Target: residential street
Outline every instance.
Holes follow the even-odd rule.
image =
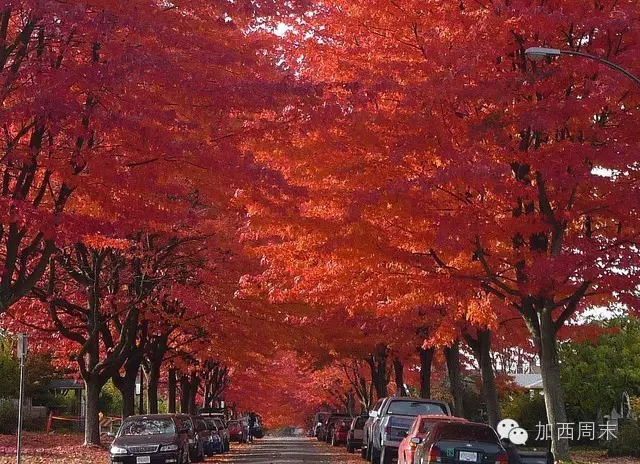
[[[362,463],[358,454],[349,455],[343,446],[334,448],[329,445],[310,438],[274,438],[258,439],[253,445],[245,446],[233,446],[230,453],[222,457],[212,459],[214,463],[254,464],[287,463],[339,463],[343,464]]]

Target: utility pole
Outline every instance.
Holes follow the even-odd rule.
[[[26,334],[18,334],[18,339],[17,354],[20,364],[20,380],[19,393],[18,416],[17,443],[17,464],[21,464],[22,446],[22,431],[23,413],[24,393],[25,373],[26,361],[28,349],[28,340]]]

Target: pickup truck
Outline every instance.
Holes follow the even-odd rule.
[[[376,464],[391,464],[393,460],[397,458],[399,446],[417,415],[436,415],[451,416],[450,408],[446,403],[433,400],[408,397],[390,397],[384,399],[378,410],[374,409],[370,414],[373,419],[368,434],[368,450],[367,454],[371,456],[371,463]]]

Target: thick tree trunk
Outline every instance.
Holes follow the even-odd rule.
[[[189,414],[197,414],[197,408],[196,403],[198,387],[199,387],[200,381],[196,373],[192,373],[190,380],[190,384],[188,404],[188,410]]]
[[[147,384],[147,395],[149,414],[158,414],[158,389],[160,377],[160,370],[161,366],[151,363],[148,375]]]
[[[367,359],[367,363],[370,365],[372,381],[374,385],[378,399],[383,398],[388,396],[387,358],[388,354],[388,349],[386,345],[382,344],[377,344],[375,354],[370,355]]]
[[[189,375],[183,374],[180,378],[180,409],[182,413],[189,413],[189,402],[191,394],[191,387],[189,379]]]
[[[142,367],[140,367],[140,388],[139,409],[139,414],[141,415],[145,414],[144,399],[145,388],[144,387],[144,373]]]
[[[393,364],[394,368],[395,377],[396,389],[397,396],[407,396],[407,393],[404,382],[404,367],[402,363],[398,358],[394,358]]]
[[[90,377],[89,379],[85,379],[86,397],[85,424],[85,446],[90,445],[100,445],[99,398],[103,384],[98,378]]]
[[[566,409],[563,390],[560,377],[560,367],[557,349],[556,332],[550,309],[545,308],[542,312],[538,312],[540,333],[538,337],[534,337],[540,359],[546,409],[548,423],[552,425],[553,436],[552,449],[556,461],[569,459],[569,443],[567,439],[558,440],[557,424],[567,423]]]
[[[176,393],[177,383],[176,372],[175,368],[170,368],[168,374],[168,410],[171,414],[176,412]]]
[[[454,403],[454,415],[460,417],[464,417],[464,407],[463,403],[464,389],[460,363],[459,348],[458,341],[451,346],[444,349],[448,372],[451,392]]]
[[[425,349],[420,347],[419,351],[420,359],[420,394],[421,398],[431,399],[431,369],[435,348],[429,348]]]
[[[122,412],[123,418],[136,414],[135,408],[136,384],[137,373],[140,365],[141,357],[135,354],[130,356],[124,367],[124,374],[122,376],[118,373],[112,376],[112,380],[115,386],[120,392],[122,396]]]
[[[469,336],[469,344],[479,364],[481,372],[483,394],[485,399],[489,424],[495,428],[501,419],[500,407],[496,385],[495,374],[491,358],[491,331],[485,329],[478,330],[477,339],[473,339]]]

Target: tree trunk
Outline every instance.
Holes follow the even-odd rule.
[[[567,439],[558,440],[557,424],[567,423],[566,409],[563,390],[560,378],[560,368],[556,340],[556,331],[550,309],[546,308],[538,312],[539,326],[540,332],[538,337],[534,337],[540,359],[546,410],[548,423],[552,425],[553,436],[552,443],[552,449],[556,461],[569,459],[569,443]]]
[[[100,445],[99,398],[103,384],[98,378],[90,377],[85,381],[86,395],[85,428],[85,446],[92,445]]]
[[[196,402],[198,389],[200,381],[199,377],[196,373],[192,373],[190,380],[190,385],[188,403],[188,414],[197,414],[197,409]]]
[[[482,387],[483,393],[486,403],[488,419],[489,423],[492,427],[496,428],[501,419],[500,407],[496,385],[495,374],[491,358],[491,331],[485,329],[483,330],[478,330],[478,337],[475,346],[471,346],[472,350],[478,361],[480,367],[482,380]]]
[[[191,387],[189,379],[189,375],[183,374],[180,378],[180,405],[181,413],[185,414],[189,413],[189,401],[191,394]]]
[[[459,352],[459,343],[457,342],[449,347],[445,347],[444,352],[446,360],[450,384],[450,388],[454,403],[454,415],[460,417],[464,417],[464,408],[463,403],[464,389],[461,371]]]
[[[149,414],[158,414],[158,389],[160,377],[160,366],[156,366],[152,363],[150,367],[147,382],[147,395]]]
[[[144,385],[144,372],[142,368],[142,366],[140,366],[140,388],[139,409],[139,414],[141,415],[145,414],[144,401],[144,394],[145,390]]]
[[[176,413],[176,391],[177,385],[176,372],[175,368],[170,368],[168,374],[168,409],[169,413]]]
[[[136,414],[135,408],[136,386],[136,380],[141,358],[138,354],[132,354],[127,360],[124,367],[124,374],[122,376],[118,373],[112,376],[112,380],[115,386],[120,392],[122,396],[122,414],[123,418]]]
[[[404,382],[404,374],[403,369],[404,367],[402,363],[398,358],[394,358],[393,364],[394,368],[395,377],[396,389],[397,396],[407,396],[407,393]]]
[[[372,381],[374,385],[378,399],[383,398],[388,396],[387,360],[387,353],[388,349],[386,345],[382,344],[377,344],[375,354],[370,355],[367,359],[367,363],[370,365]]]
[[[423,349],[425,348],[419,348],[420,362],[420,394],[421,398],[431,399],[431,371],[433,358],[435,349],[431,348]]]

